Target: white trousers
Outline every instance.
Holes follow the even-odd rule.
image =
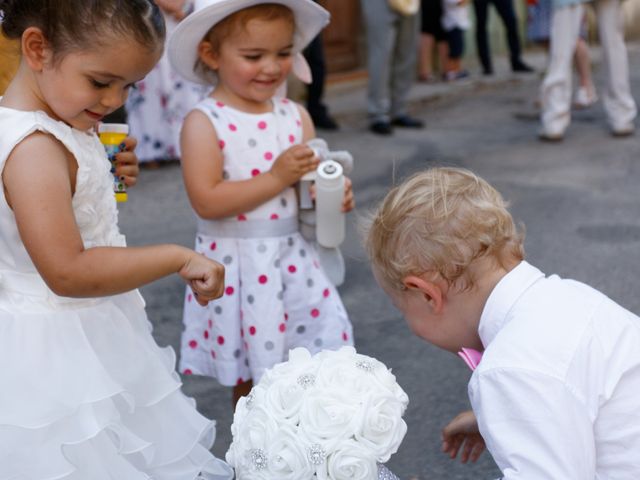
[[[552,14],[551,28],[550,63],[541,88],[542,111],[541,119],[544,132],[550,134],[563,134],[570,122],[572,75],[572,63],[584,11],[584,4],[576,4],[568,6],[555,8]],[[602,97],[610,128],[614,131],[625,129],[632,125],[637,113],[636,105],[630,91],[628,58],[623,35],[623,22],[619,0],[595,0],[599,33],[608,79]]]

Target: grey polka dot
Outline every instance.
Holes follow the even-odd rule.
[[[274,343],[272,341],[269,341],[265,342],[265,349],[269,351],[273,350],[274,348]]]
[[[245,362],[244,360],[245,366],[247,366],[248,368],[249,364],[248,358],[245,358]]]
[[[301,257],[305,258],[307,253],[305,249],[300,249],[299,253]]]
[[[223,311],[221,306],[217,306],[214,308],[214,312],[217,314],[221,314],[222,312]]]
[[[323,344],[323,340],[319,338],[318,338],[314,340],[314,345],[317,347],[321,347]]]
[[[278,300],[282,300],[283,298],[283,291],[279,291],[277,294],[277,296]]]
[[[286,198],[282,198],[281,197],[280,202],[282,206],[283,207],[287,207],[287,205],[288,203]]]
[[[260,253],[264,253],[268,250],[267,249],[266,245],[262,244],[260,244],[259,246],[258,244],[257,251]]]
[[[281,262],[278,258],[276,261],[275,259],[274,266],[275,268],[279,268],[281,264]]]
[[[225,170],[223,170],[223,178],[224,180],[228,180],[230,178],[229,173]]]
[[[287,241],[289,246],[293,246],[294,244],[294,239],[292,237],[288,237]]]
[[[297,333],[302,334],[306,331],[306,327],[303,325],[301,325],[297,327],[296,330]]]
[[[252,148],[257,146],[257,141],[254,139],[252,138],[248,140],[248,146]]]
[[[285,115],[286,117],[287,113],[286,110],[282,109],[280,109],[280,113],[281,115]]]
[[[219,118],[219,115],[214,111],[211,112],[211,113],[214,118]]]
[[[234,356],[237,360],[238,357],[239,359],[241,355],[241,351],[240,349],[236,349],[234,352]]]
[[[223,263],[226,265],[230,265],[232,263],[233,259],[231,256],[228,255],[223,258]]]
[[[197,242],[200,243],[202,243],[203,240],[202,239],[199,235],[197,238]]]
[[[248,295],[247,300],[249,304],[253,304],[254,302],[254,296],[252,295]]]
[[[307,280],[307,285],[310,289],[311,288],[314,286],[314,280],[310,278],[310,279]]]
[[[287,290],[287,286],[285,285],[282,286],[284,292],[285,291]]]

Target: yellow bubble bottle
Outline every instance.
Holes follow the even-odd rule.
[[[115,197],[117,202],[126,202],[128,198],[125,183],[119,179],[115,172],[115,155],[120,152],[120,146],[126,137],[128,136],[129,128],[127,124],[109,123],[101,123],[98,128],[99,137],[101,142],[104,146],[108,159],[111,163],[114,176],[114,182],[113,186]]]

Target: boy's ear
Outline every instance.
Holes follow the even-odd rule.
[[[407,289],[419,292],[430,306],[434,314],[440,314],[443,309],[445,301],[445,295],[446,291],[443,285],[439,282],[413,275],[409,275],[403,279],[403,284]]]
[[[40,28],[34,27],[28,27],[23,33],[21,41],[22,55],[29,67],[35,71],[41,71],[44,67],[52,59],[52,52],[46,38]]]
[[[198,45],[198,57],[209,69],[213,70],[217,70],[218,66],[218,52],[214,48],[210,41],[202,40]]]

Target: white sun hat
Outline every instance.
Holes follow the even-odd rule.
[[[196,83],[210,85],[216,82],[215,73],[201,68],[196,68],[198,61],[198,46],[208,31],[215,25],[228,16],[240,10],[260,4],[271,3],[280,4],[287,7],[293,12],[295,20],[295,28],[293,46],[293,55],[300,53],[323,28],[329,23],[330,15],[325,9],[310,0],[195,0],[194,11],[181,21],[169,39],[168,44],[168,54],[170,62],[178,73],[185,78]]]

